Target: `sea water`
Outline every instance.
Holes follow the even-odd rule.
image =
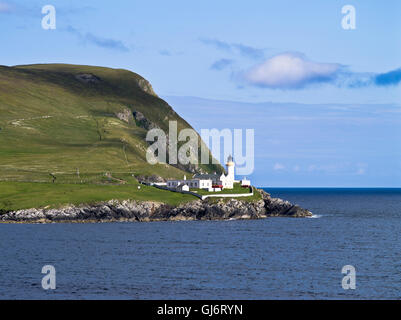
[[[0,224],[0,298],[9,299],[232,299],[401,299],[401,189],[330,189],[266,188],[271,195],[288,200],[312,211],[315,218],[271,218],[258,220],[128,223],[68,224]],[[44,290],[41,283],[44,276],[41,272],[44,265],[53,265],[56,271],[56,290]],[[345,290],[342,285],[342,267],[351,264],[356,270],[355,280],[356,288]]]

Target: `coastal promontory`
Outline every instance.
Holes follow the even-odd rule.
[[[224,173],[224,169],[218,162],[178,164],[162,163],[150,164],[145,155],[150,143],[145,139],[149,130],[158,129],[168,132],[170,121],[174,122],[179,130],[193,128],[173,110],[171,106],[157,95],[148,81],[139,75],[128,70],[89,66],[60,64],[37,64],[39,65],[0,66],[0,222],[70,222],[206,220],[253,219],[276,216],[309,217],[310,212],[283,200],[273,198],[262,190],[253,189],[252,196],[239,198],[234,197],[199,199],[193,195],[159,189],[149,184],[187,177],[204,176],[212,173],[218,176]],[[199,142],[199,150],[205,150],[210,160],[215,160],[199,135],[194,131]]]
[[[212,201],[208,200],[194,200],[178,206],[172,206],[161,202],[125,200],[121,201],[116,200],[112,200],[91,205],[86,205],[74,206],[70,205],[55,209],[30,209],[11,211],[0,216],[0,222],[14,222],[41,223],[64,222],[99,222],[132,221],[140,222],[159,221],[181,221],[204,220],[227,220],[250,219],[261,219],[271,217],[308,217],[313,216],[311,212],[287,201],[277,198],[272,198],[269,194],[262,190],[256,190],[261,196],[260,200],[252,201],[233,199],[221,199]]]

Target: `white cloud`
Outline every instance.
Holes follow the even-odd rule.
[[[299,165],[295,165],[293,168],[294,173],[295,172],[298,172],[300,170],[300,166]]]
[[[245,80],[254,85],[271,88],[288,89],[292,89],[301,88],[313,83],[319,83],[332,81],[337,76],[337,72],[341,70],[341,65],[336,63],[318,63],[307,60],[305,56],[299,53],[283,53],[272,57],[265,61],[265,62],[254,67],[244,74]]]
[[[275,165],[273,167],[274,171],[275,169],[276,171],[285,169],[285,166],[283,164],[279,163],[275,163]]]

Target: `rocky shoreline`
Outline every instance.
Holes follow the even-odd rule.
[[[160,202],[146,201],[141,202],[130,200],[119,201],[113,200],[92,205],[68,206],[57,209],[28,209],[8,212],[0,215],[0,222],[5,223],[43,223],[66,222],[103,222],[126,221],[148,222],[151,221],[179,221],[202,220],[223,220],[246,219],[258,219],[281,216],[286,217],[308,217],[313,216],[311,212],[287,201],[277,198],[272,198],[269,194],[262,190],[257,190],[261,193],[262,199],[254,202],[250,202],[243,200],[232,199],[228,200],[208,201],[197,200],[174,207]]]

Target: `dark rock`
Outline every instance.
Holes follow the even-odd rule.
[[[313,216],[311,212],[298,206],[299,205],[294,205],[287,201],[277,198],[272,198],[268,193],[263,190],[257,190],[261,193],[264,204],[267,216],[274,216],[297,217],[308,217]]]
[[[79,74],[74,77],[82,82],[87,83],[96,83],[100,82],[101,79],[98,77],[92,74]]]
[[[32,222],[36,223],[45,222],[96,222],[119,221],[156,221],[201,220],[220,220],[243,219],[258,219],[275,216],[296,217],[307,217],[312,215],[309,211],[277,198],[271,198],[269,194],[261,190],[262,199],[257,201],[251,202],[234,199],[225,200],[221,199],[216,202],[197,200],[174,207],[163,203],[150,201],[139,202],[130,200],[122,201],[113,200],[92,205],[68,206],[58,209],[30,209],[7,212],[0,215],[0,221],[5,222]]]
[[[147,176],[139,175],[135,178],[139,181],[137,182],[146,183],[161,183],[166,181],[161,177],[157,175],[155,175]]]
[[[159,128],[158,126],[151,121],[146,118],[141,112],[137,111],[133,111],[133,115],[135,119],[138,126],[143,128],[147,130],[150,130],[154,128]]]

